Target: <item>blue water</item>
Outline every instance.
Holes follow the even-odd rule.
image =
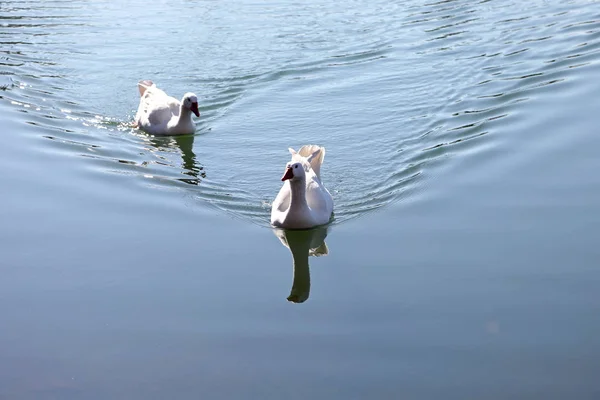
[[[599,250],[600,200],[598,113],[600,106],[600,7],[589,1],[454,1],[438,2],[205,2],[8,1],[0,3],[0,184],[0,244],[0,399],[324,398],[489,399],[592,399],[600,396]],[[335,222],[326,229],[301,233],[274,231],[268,226],[270,203],[278,191],[289,148],[311,143],[323,145],[328,150],[321,174],[335,201]],[[195,136],[153,138],[129,127],[139,101],[136,82],[148,78],[176,98],[191,90],[200,97],[200,115]]]

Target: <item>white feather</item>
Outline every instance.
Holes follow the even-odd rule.
[[[278,227],[293,229],[300,229],[309,228],[325,224],[330,221],[333,211],[333,200],[330,193],[323,184],[320,178],[320,168],[324,160],[325,148],[314,145],[303,146],[297,153],[291,149],[292,163],[299,163],[303,167],[299,173],[294,172],[294,178],[284,181],[283,185],[273,203],[271,213],[271,224]]]
[[[197,99],[195,94],[191,93],[186,93],[181,101],[169,96],[163,91],[157,88],[155,84],[149,80],[143,80],[138,83],[138,88],[141,96],[139,105],[135,120],[135,125],[140,129],[148,133],[156,135],[167,135],[190,134],[195,132],[195,125],[192,119],[192,110],[184,105],[185,98],[194,99],[197,106]]]

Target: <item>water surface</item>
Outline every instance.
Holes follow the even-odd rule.
[[[531,1],[435,2],[207,2],[9,1],[0,3],[0,113],[4,138],[0,151],[2,278],[0,282],[0,399],[73,398],[411,398],[595,398],[600,394],[598,324],[600,188],[597,129],[600,106],[600,14],[594,1]],[[335,221],[327,229],[301,233],[275,232],[268,227],[270,203],[278,191],[289,148],[309,143],[321,144],[328,149],[322,175],[335,200]],[[202,102],[195,136],[153,138],[129,127],[138,103],[137,80],[150,78],[174,97],[193,90]]]

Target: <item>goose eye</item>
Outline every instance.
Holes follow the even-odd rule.
[[[295,165],[294,168],[297,168],[299,166]]]

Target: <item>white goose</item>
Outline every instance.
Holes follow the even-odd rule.
[[[138,83],[138,87],[141,97],[134,125],[140,129],[150,134],[157,135],[167,135],[190,134],[195,133],[195,125],[192,119],[192,112],[199,118],[198,101],[196,95],[188,92],[183,97],[181,102],[174,98],[169,96],[163,91],[157,88],[155,84],[150,80],[143,80]]]
[[[333,210],[333,200],[331,195],[321,182],[320,175],[320,170],[325,154],[325,148],[314,145],[308,145],[303,147],[297,152],[290,148],[289,150],[292,155],[292,160],[286,166],[286,171],[281,179],[284,183],[273,203],[271,214],[271,222],[273,226],[290,229],[305,229],[329,223]]]

